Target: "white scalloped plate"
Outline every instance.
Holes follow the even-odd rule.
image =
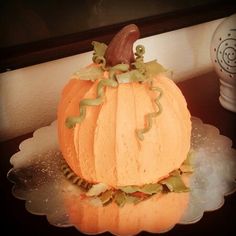
[[[161,225],[158,216],[149,215],[150,209],[146,209],[148,221],[148,224],[142,223],[147,221],[142,220],[144,208],[134,216],[129,217],[130,211],[130,204],[126,204],[121,210],[129,220],[125,227],[113,227],[105,222],[106,217],[111,217],[112,206],[103,207],[98,211],[93,211],[89,206],[86,200],[82,199],[80,190],[74,185],[65,179],[60,169],[62,161],[62,156],[59,150],[57,139],[56,121],[49,126],[41,128],[34,132],[33,137],[24,141],[20,145],[20,151],[12,156],[10,161],[13,167],[8,174],[8,179],[14,183],[13,191],[13,195],[17,198],[25,200],[26,209],[33,214],[46,215],[50,224],[61,227],[74,226],[83,233],[92,234],[97,234],[107,231],[119,235],[136,234],[142,231],[146,231],[155,233],[160,232],[165,232],[173,228],[175,224],[167,227]],[[194,172],[191,176],[190,181],[190,189],[188,207],[178,224],[190,224],[199,221],[202,217],[204,212],[216,210],[224,204],[224,196],[234,192],[236,189],[236,150],[231,148],[232,144],[231,140],[226,137],[219,134],[219,130],[213,126],[205,124],[204,125],[200,119],[192,117],[192,123],[193,127],[192,131],[191,150],[193,154],[192,163],[194,167]],[[158,197],[152,197],[149,201],[158,201]],[[93,215],[99,213],[99,217]],[[97,221],[100,218],[99,227]]]

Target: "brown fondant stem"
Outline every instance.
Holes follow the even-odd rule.
[[[108,46],[108,47],[105,54],[106,64],[108,66],[114,66],[121,63],[130,64],[134,62],[133,45],[136,40],[140,37],[140,33],[138,28],[135,24],[130,24],[121,29],[114,37]]]

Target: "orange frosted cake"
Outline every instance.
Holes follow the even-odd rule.
[[[174,82],[165,75],[165,69],[155,61],[144,62],[144,46],[138,45],[135,52],[133,54],[133,44],[139,37],[139,31],[136,25],[127,25],[113,39],[108,46],[102,43],[93,42],[94,50],[93,63],[75,73],[63,90],[58,109],[58,129],[60,148],[67,165],[63,167],[67,177],[84,189],[88,197],[98,196],[104,204],[113,200],[119,205],[123,205],[127,199],[132,197],[136,202],[147,198],[155,194],[165,192],[184,192],[188,190],[182,179],[182,173],[190,170],[186,161],[190,147],[191,125],[190,116],[184,96]]]

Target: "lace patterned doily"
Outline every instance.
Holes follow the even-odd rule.
[[[25,200],[26,209],[33,214],[46,216],[50,224],[60,227],[74,226],[83,233],[95,234],[107,231],[119,235],[136,234],[141,231],[158,232],[162,232],[170,230],[175,224],[166,226],[160,219],[164,219],[165,215],[161,215],[158,211],[153,210],[160,200],[158,197],[153,197],[140,203],[135,206],[128,204],[120,208],[114,212],[114,206],[111,204],[104,207],[99,205],[95,202],[91,205],[82,196],[81,192],[78,187],[74,185],[65,178],[61,170],[61,165],[63,161],[59,148],[57,138],[56,121],[49,126],[41,128],[34,132],[33,137],[24,141],[20,145],[20,151],[12,156],[10,161],[13,167],[8,174],[8,179],[14,183],[13,191],[13,195],[17,198]],[[204,212],[219,209],[224,203],[224,197],[228,194],[233,193],[236,189],[236,150],[231,148],[232,144],[231,140],[226,137],[219,134],[219,130],[213,126],[204,124],[200,119],[192,117],[192,136],[191,141],[192,163],[194,171],[189,180],[190,189],[188,207],[178,224],[190,224],[199,221],[202,217]],[[166,213],[171,211],[171,206],[167,205]],[[153,209],[145,209],[145,206],[153,206]],[[112,216],[115,220],[110,220]]]

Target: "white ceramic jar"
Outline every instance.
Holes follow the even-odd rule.
[[[211,46],[211,58],[216,72],[219,76],[220,84],[220,95],[219,100],[222,106],[227,109],[231,111],[236,112],[236,13],[225,19],[216,29],[212,39]]]

